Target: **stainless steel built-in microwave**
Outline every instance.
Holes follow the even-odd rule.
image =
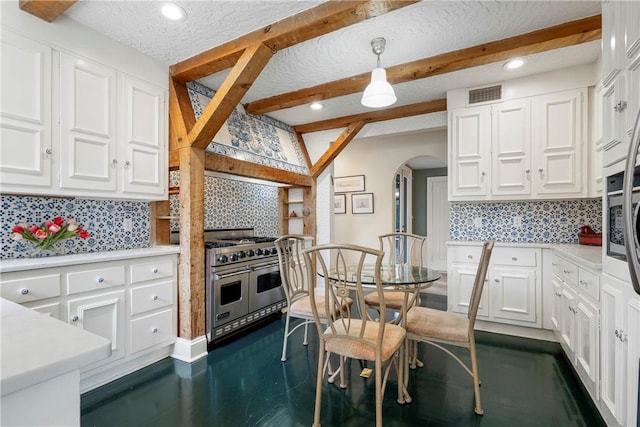
[[[623,206],[623,196],[622,192],[623,178],[623,173],[621,173],[607,177],[607,188],[608,202],[607,219],[609,232],[607,238],[607,255],[622,260],[626,260],[626,255],[624,231]],[[640,167],[635,170],[634,183],[634,189],[632,193],[633,221],[636,235],[640,236],[640,218],[638,204],[640,201]]]

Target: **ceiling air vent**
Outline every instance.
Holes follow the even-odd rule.
[[[494,102],[502,100],[502,85],[495,85],[491,86],[473,89],[468,89],[468,105],[473,105]]]

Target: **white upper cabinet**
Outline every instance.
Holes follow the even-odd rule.
[[[586,97],[586,90],[575,90],[534,97],[532,101],[533,127],[532,141],[536,149],[534,153],[534,190],[537,195],[542,196],[556,194],[586,196],[587,180],[582,176],[586,169],[583,165],[582,149],[584,132],[583,127],[585,122],[583,118],[584,114],[583,102]]]
[[[124,102],[121,109],[122,114],[120,127],[121,133],[122,149],[123,172],[122,189],[123,193],[130,193],[151,194],[161,196],[166,196],[165,183],[168,179],[166,175],[168,169],[167,158],[167,139],[165,126],[166,106],[166,95],[163,89],[145,82],[123,74],[120,80],[120,87],[121,97]]]
[[[488,193],[488,185],[491,169],[490,155],[491,137],[491,121],[490,110],[486,107],[465,108],[451,112],[450,127],[450,135],[449,152],[452,175],[450,173],[450,196],[485,198]]]
[[[46,189],[51,186],[52,159],[54,155],[52,143],[52,121],[51,116],[52,94],[52,53],[50,48],[7,31],[2,31],[1,38],[0,85],[2,89],[2,96],[0,102],[0,182],[2,191],[9,191],[25,185],[36,188]]]
[[[3,193],[119,199],[166,200],[168,196],[167,89],[145,79],[119,70],[133,67],[113,55],[110,61],[95,60],[37,43],[9,31],[2,30],[2,82],[0,166]],[[138,58],[140,54],[127,51],[125,57]],[[139,66],[134,72],[141,73],[145,66]],[[114,46],[114,51],[125,48]]]
[[[62,53],[60,57],[60,83],[61,97],[60,120],[61,148],[60,175],[60,187],[66,189],[78,189],[115,192],[116,188],[116,70]]]
[[[618,25],[615,23],[623,23],[625,18],[622,2],[609,0],[602,3],[602,26],[603,30],[602,39],[602,80],[604,85],[608,86],[622,70],[624,61],[624,33],[624,24]]]
[[[587,178],[587,154],[583,149],[587,132],[586,88],[582,88],[502,102],[490,105],[456,109],[450,112],[449,148],[450,156],[450,200],[519,200],[587,197],[589,185]]]
[[[492,116],[492,133],[493,161],[492,168],[494,172],[492,178],[492,195],[528,195],[531,191],[531,158],[530,154],[531,142],[531,127],[530,100],[517,100],[499,104],[493,107]]]

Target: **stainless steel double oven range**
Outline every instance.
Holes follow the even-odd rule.
[[[241,229],[205,230],[205,303],[207,338],[210,345],[224,340],[258,322],[281,314],[282,310],[286,305],[286,300],[280,277],[277,253],[274,243],[275,237],[255,237],[253,228]],[[172,240],[179,239],[176,232]]]

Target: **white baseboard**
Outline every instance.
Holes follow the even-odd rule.
[[[553,332],[554,331],[530,327],[524,327],[513,325],[503,324],[492,322],[477,320],[475,324],[475,329],[481,331],[497,333],[534,339],[554,342],[558,342],[558,341]]]
[[[207,343],[206,336],[201,336],[192,340],[188,340],[183,338],[178,337],[174,345],[174,351],[171,357],[188,363],[192,363],[202,358],[207,356]]]

